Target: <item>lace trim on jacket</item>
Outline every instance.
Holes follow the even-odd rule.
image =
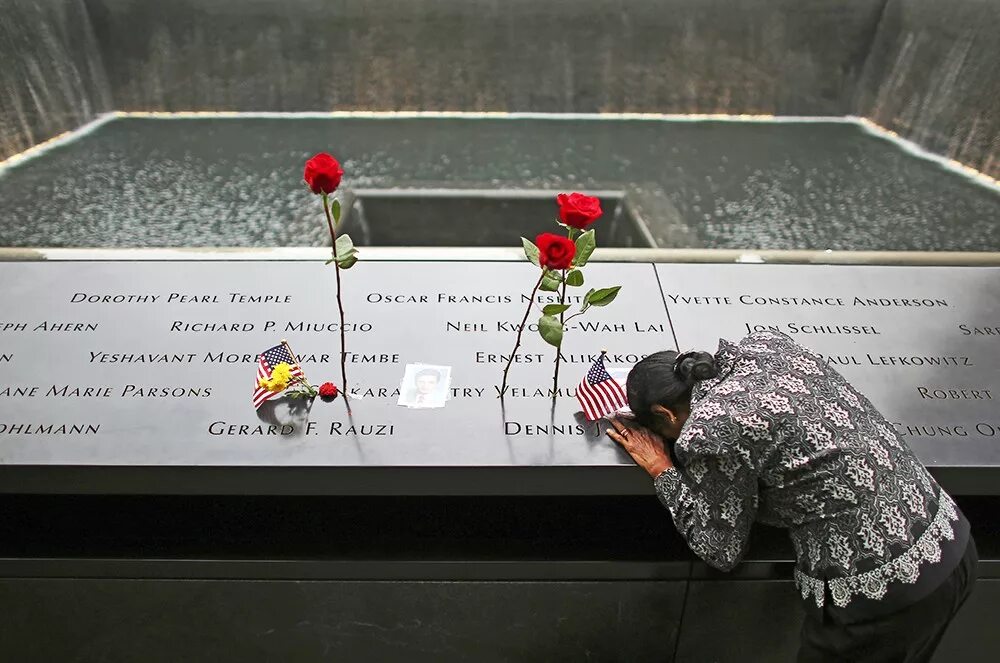
[[[812,595],[817,606],[821,608],[825,601],[825,590],[828,585],[835,606],[845,608],[857,594],[873,600],[880,600],[885,596],[889,582],[896,581],[911,584],[916,582],[920,574],[920,565],[925,562],[939,562],[941,558],[941,542],[945,540],[952,541],[956,537],[952,523],[959,519],[954,501],[942,490],[939,497],[939,507],[934,519],[912,547],[896,558],[870,571],[855,575],[833,578],[826,581],[812,577],[795,569],[795,581],[804,600]]]

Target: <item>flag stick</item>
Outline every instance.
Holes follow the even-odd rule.
[[[286,339],[282,339],[281,343],[295,362],[295,366],[299,368],[300,374],[301,372],[302,381],[308,383],[304,370],[301,366],[298,360],[297,356],[291,349]]]
[[[599,437],[600,433],[600,417],[594,421],[595,424],[596,432]],[[601,349],[600,356],[602,363],[607,354],[608,350],[606,349]]]

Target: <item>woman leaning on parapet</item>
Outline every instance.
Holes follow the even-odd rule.
[[[656,492],[691,549],[714,568],[731,570],[743,557],[753,521],[788,529],[798,558],[794,577],[806,607],[798,661],[929,662],[948,624],[971,591],[976,578],[977,552],[965,517],[872,403],[819,357],[781,333],[763,332],[749,335],[736,346],[722,340],[717,354],[660,352],[641,360],[628,375],[627,395],[634,418],[617,418],[611,434],[654,479]]]

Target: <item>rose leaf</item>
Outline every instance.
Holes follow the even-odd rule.
[[[596,247],[595,231],[592,229],[583,233],[580,237],[576,239],[576,251],[574,259],[574,263],[577,267],[581,267],[587,264]]]
[[[346,257],[342,257],[338,260],[338,264],[341,269],[348,269],[358,262],[358,258],[353,254]]]
[[[337,237],[336,242],[336,257],[327,263],[331,262],[335,259],[341,269],[348,269],[354,265],[358,260],[357,256],[358,252],[354,246],[352,240],[349,235],[344,234]]]
[[[557,348],[561,346],[563,335],[563,327],[559,320],[551,315],[544,315],[538,320],[539,332],[542,338],[549,344]]]
[[[543,307],[543,312],[545,315],[549,315],[553,316],[558,315],[564,312],[570,308],[570,305],[566,304],[549,304]]]
[[[541,282],[540,289],[544,291],[554,292],[558,291],[562,279],[556,274],[550,270],[547,270],[544,275]]]
[[[595,306],[605,306],[613,302],[622,286],[614,286],[614,287],[595,290],[588,293],[585,298],[585,303]]]
[[[526,258],[536,266],[540,266],[539,257],[539,250],[537,246],[529,240],[523,237],[521,238]]]

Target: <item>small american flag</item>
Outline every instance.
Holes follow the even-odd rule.
[[[577,398],[588,421],[593,421],[613,413],[627,406],[627,397],[622,385],[611,376],[605,366],[605,352],[596,359],[590,369],[577,388]]]
[[[273,347],[260,354],[258,361],[257,377],[254,382],[253,402],[254,408],[259,408],[264,402],[277,395],[277,393],[269,391],[258,384],[260,379],[270,379],[274,367],[281,363],[288,363],[291,367],[291,376],[296,377],[303,377],[304,375],[297,361],[291,353],[287,345],[283,343]]]

